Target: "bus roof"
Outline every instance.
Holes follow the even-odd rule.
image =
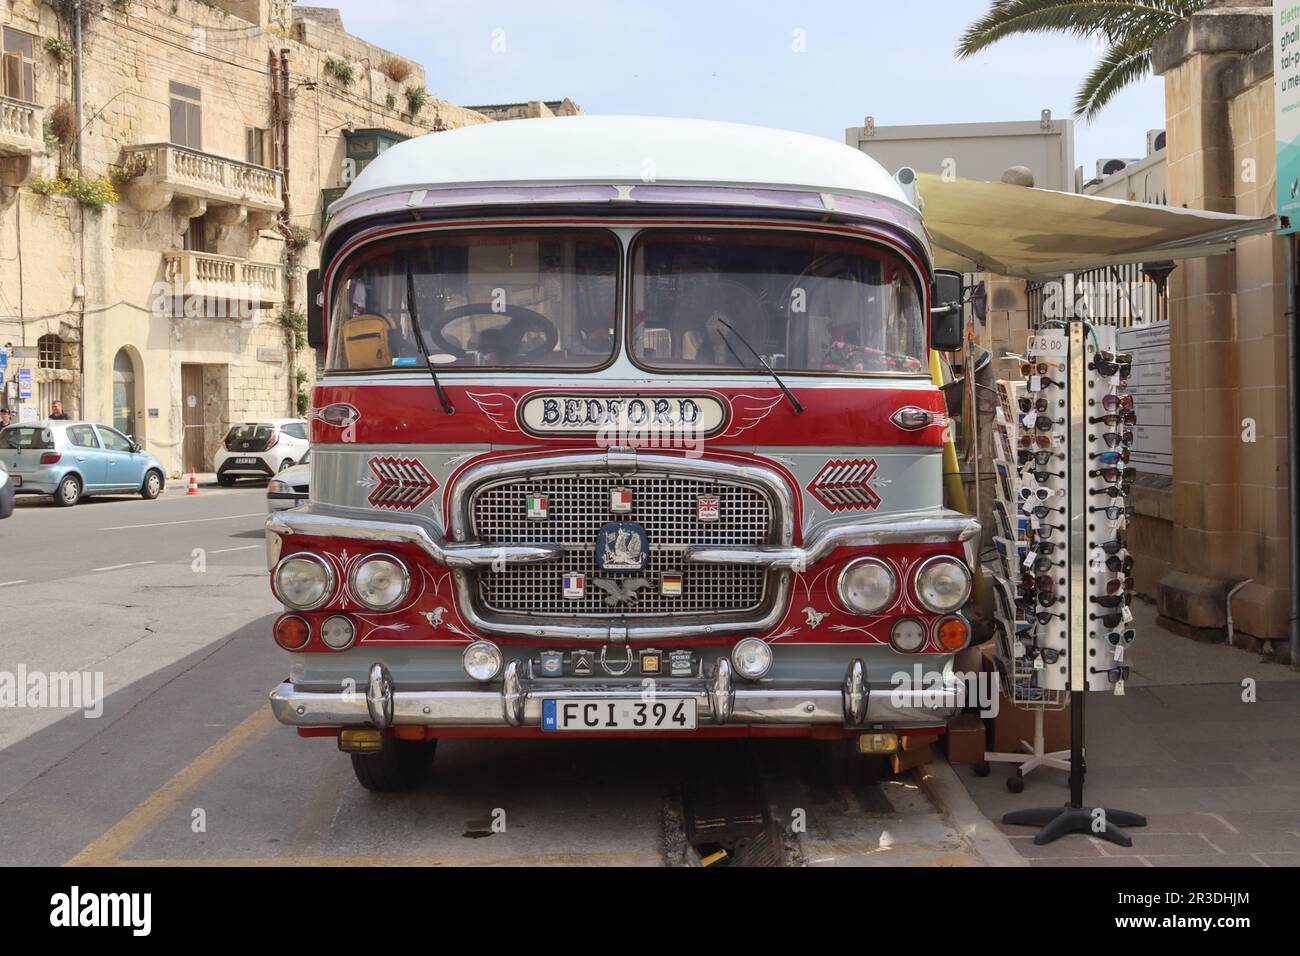
[[[877,162],[859,150],[828,139],[798,133],[731,123],[679,118],[620,116],[574,116],[505,121],[428,134],[393,146],[372,161],[333,209],[337,210],[366,197],[423,188],[577,184],[675,184],[764,187],[876,197],[911,206],[896,182]]]

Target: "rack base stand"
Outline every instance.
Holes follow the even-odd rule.
[[[1015,792],[1023,788],[1023,784],[1018,782],[1039,766],[1066,771],[1070,769],[1070,750],[1054,751],[1050,752],[1045,750],[1044,714],[1043,709],[1039,708],[1034,710],[1034,729],[1032,742],[1021,740],[1022,753],[1009,753],[985,752],[983,760],[987,763],[1011,763],[1017,765],[1017,776],[1008,782],[1008,788]]]
[[[1128,811],[1101,808],[1073,807],[1067,806],[1063,808],[1041,808],[1013,811],[1004,815],[1003,823],[1009,825],[1038,826],[1043,827],[1034,839],[1035,845],[1044,845],[1062,836],[1072,833],[1088,833],[1124,847],[1130,847],[1133,841],[1119,827],[1146,826],[1146,820],[1144,816]],[[1104,823],[1104,829],[1097,829],[1098,823]]]

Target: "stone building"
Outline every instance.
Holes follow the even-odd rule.
[[[5,404],[28,418],[44,418],[56,397],[73,415],[113,424],[159,456],[172,474],[208,468],[230,421],[297,415],[316,362],[295,348],[292,315],[304,309],[304,270],[315,265],[323,210],[371,156],[392,143],[423,133],[490,121],[489,117],[430,96],[422,67],[346,32],[337,10],[293,6],[292,0],[81,0],[83,51],[78,65],[70,1],[11,0],[1,8],[4,66],[0,105],[0,345]]]

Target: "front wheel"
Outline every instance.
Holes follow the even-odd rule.
[[[351,754],[352,767],[357,780],[367,790],[386,793],[407,791],[418,785],[427,775],[434,758],[437,740],[419,741],[404,740],[387,736],[380,751],[362,754]]]
[[[74,506],[82,498],[82,485],[80,479],[73,475],[67,475],[58,485],[53,496],[55,504],[62,507]]]
[[[140,491],[141,497],[147,500],[154,500],[159,496],[162,490],[162,476],[156,471],[151,470],[146,475]]]
[[[285,458],[280,464],[277,473],[281,473],[291,467],[295,464],[294,460],[290,458]]]

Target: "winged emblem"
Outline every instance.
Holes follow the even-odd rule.
[[[508,394],[496,392],[488,393],[468,391],[467,395],[488,418],[501,429],[508,432],[520,432],[516,419],[517,400]]]
[[[731,418],[727,429],[719,438],[734,438],[763,421],[784,398],[779,393],[774,396],[760,396],[744,394],[734,396],[731,401]]]
[[[650,580],[646,578],[633,578],[622,581],[596,578],[591,580],[592,584],[606,593],[605,603],[610,606],[615,606],[635,600],[637,596],[637,591],[651,584]]]

